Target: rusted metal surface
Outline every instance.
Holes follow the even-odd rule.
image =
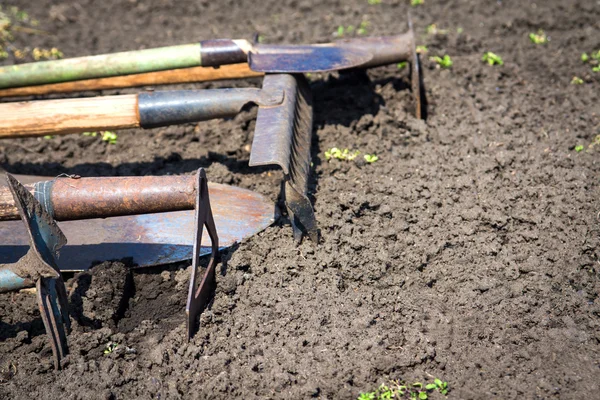
[[[56,263],[59,249],[66,243],[66,238],[52,218],[45,212],[42,206],[25,187],[20,184],[15,178],[7,174],[8,184],[20,213],[28,240],[29,250],[21,259],[12,264],[0,264],[0,270],[13,273],[23,279],[24,283],[35,281],[38,295],[38,304],[42,318],[52,349],[55,368],[60,370],[60,362],[68,352],[66,334],[70,328],[66,291],[63,281]],[[5,282],[0,281],[0,291],[7,288],[2,287]],[[13,282],[7,282],[8,288]]]
[[[312,98],[308,84],[303,75],[270,74],[265,77],[263,88],[268,91],[273,87],[281,87],[285,93],[285,99],[281,106],[259,108],[249,164],[251,166],[277,164],[283,169],[285,185],[284,190],[284,196],[292,224],[295,239],[299,242],[304,232],[317,244],[319,237],[316,221],[312,207],[307,195],[308,188],[307,184],[310,173],[311,156],[310,152],[311,146],[313,123]]]
[[[214,40],[205,40],[200,42],[201,56],[203,66],[216,66],[246,62],[247,60],[247,54],[233,40],[227,39],[216,39]]]
[[[56,261],[62,271],[77,271],[89,269],[94,262],[130,257],[138,267],[158,265],[192,259],[194,228],[194,210],[173,212],[62,222],[58,224],[69,239],[69,243],[61,250],[61,257]],[[219,232],[221,249],[228,247],[263,230],[274,222],[279,216],[278,210],[272,201],[261,195],[245,189],[213,183],[208,183],[215,223]],[[0,263],[14,262],[27,253],[29,247],[26,232],[21,221],[6,221],[0,223]],[[19,180],[25,182],[48,181],[48,177],[38,177],[18,176]],[[211,251],[209,247],[201,247],[200,254],[207,254]],[[206,233],[202,243],[206,243],[209,239]],[[192,175],[184,179],[195,179]],[[76,180],[64,178],[67,182]]]
[[[35,185],[35,196],[53,215],[56,220],[61,221],[97,218],[104,218],[114,216],[145,214],[193,209],[195,196],[195,185],[193,176],[146,176],[142,177],[106,177],[73,179],[68,177],[62,177],[50,181],[40,182]]]
[[[202,169],[197,176],[197,194],[195,212],[195,225],[192,261],[192,269],[186,307],[188,340],[191,340],[198,328],[199,321],[198,320],[200,314],[205,308],[214,291],[216,285],[215,276],[215,266],[218,261],[219,239],[217,234],[217,230],[213,216],[209,199],[209,191],[206,176]],[[200,284],[197,283],[199,266],[199,259],[201,255],[203,231],[205,226],[211,241],[211,257]]]

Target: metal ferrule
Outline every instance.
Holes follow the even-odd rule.
[[[240,89],[217,89],[190,91],[167,91],[149,92],[138,95],[138,101],[139,123],[142,128],[152,128],[176,124],[196,122],[218,118],[231,117],[239,113],[244,106],[250,103],[262,105],[274,105],[281,101],[283,93],[268,93],[260,89],[252,88],[242,88]]]
[[[243,63],[247,62],[247,55],[233,40],[227,39],[217,39],[213,40],[205,40],[200,42],[201,56],[203,66],[216,66],[239,63]]]
[[[412,53],[414,45],[414,36],[412,30],[403,34],[394,36],[374,37],[341,40],[334,43],[339,47],[368,51],[374,56],[369,61],[359,67],[366,68],[391,64],[404,61],[412,61]]]

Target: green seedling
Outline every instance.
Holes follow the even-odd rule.
[[[367,29],[370,24],[368,21],[364,20],[360,23],[358,30],[357,28],[357,34],[360,35],[364,35],[367,33]]]
[[[424,0],[411,0],[411,6],[415,7],[423,4],[424,2]]]
[[[576,145],[574,149],[576,152],[580,152],[584,150],[584,146],[582,145]]]
[[[574,85],[580,85],[584,83],[583,79],[580,78],[576,76],[574,76],[571,81],[571,84]]]
[[[503,65],[504,63],[501,57],[498,55],[492,52],[485,52],[482,58],[482,61],[487,62],[489,66],[498,65]]]
[[[373,163],[377,161],[378,161],[379,157],[374,154],[366,154],[363,156],[365,161],[368,163]]]
[[[115,132],[108,131],[104,131],[103,133],[102,131],[102,140],[107,142],[110,144],[116,144],[118,136]]]
[[[46,135],[42,137],[44,138],[43,139],[49,140],[54,138],[54,136],[52,135]]]
[[[434,35],[444,35],[448,33],[448,31],[447,30],[439,29],[438,28],[436,24],[432,24],[428,26],[427,26],[426,30],[427,34]]]
[[[339,37],[343,37],[346,34],[351,34],[355,31],[355,27],[352,25],[350,25],[346,27],[342,26],[338,26],[337,30],[334,35]]]
[[[114,351],[115,351],[118,346],[119,346],[118,343],[110,342],[105,346],[105,348],[103,352],[106,355],[110,354]]]
[[[416,382],[411,384],[407,384],[403,382],[395,381],[391,381],[389,385],[381,384],[378,389],[372,392],[361,393],[358,398],[358,400],[387,400],[396,399],[427,400],[431,392],[436,391],[445,396],[449,391],[448,383],[436,378],[433,383],[428,384],[424,384],[420,382]]]
[[[539,29],[537,33],[530,33],[529,36],[530,41],[535,44],[546,44],[549,40],[545,33],[542,29]]]
[[[589,56],[586,52],[582,53],[581,57],[581,61],[585,63],[589,61]]]
[[[325,152],[325,156],[327,160],[335,159],[347,161],[352,161],[361,153],[357,150],[351,153],[347,148],[341,151],[338,147],[333,147]]]
[[[441,67],[444,68],[451,68],[453,64],[452,60],[451,60],[450,56],[446,55],[442,57],[437,56],[431,57],[430,56],[430,60],[436,63]]]
[[[416,46],[416,53],[420,54],[424,54],[428,53],[428,49],[427,46],[423,45],[419,45],[421,46]]]
[[[600,72],[600,65],[597,66],[592,68],[592,71],[595,72]]]
[[[456,31],[458,35],[459,34],[461,34],[465,31],[464,30],[462,27],[458,27]]]
[[[83,132],[82,134],[83,136],[96,137],[98,134],[98,132]]]
[[[368,4],[371,5],[376,5],[381,4],[381,0],[368,0]]]
[[[407,66],[407,62],[405,61],[397,63],[397,69],[403,69]]]

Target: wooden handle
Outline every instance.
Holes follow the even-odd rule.
[[[63,134],[102,130],[129,128],[139,126],[137,111],[137,95],[122,95],[76,99],[52,100],[10,103],[0,104],[0,138],[9,138]]]
[[[10,97],[40,95],[55,93],[63,93],[83,91],[101,90],[145,86],[198,82],[231,79],[238,79],[263,76],[263,73],[251,71],[247,63],[224,65],[219,68],[205,67],[195,67],[145,73],[123,76],[82,80],[78,81],[7,89],[0,90],[0,97]]]

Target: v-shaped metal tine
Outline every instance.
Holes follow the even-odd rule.
[[[199,316],[206,306],[216,286],[215,272],[215,268],[218,261],[219,252],[218,236],[210,204],[206,174],[203,169],[199,169],[197,176],[197,195],[195,213],[195,221],[196,225],[193,252],[191,276],[186,308],[188,340],[191,340],[199,327]],[[200,252],[203,229],[205,225],[211,241],[211,258],[199,286],[197,284]]]
[[[44,325],[52,347],[54,364],[56,369],[60,369],[60,362],[68,353],[66,334],[70,328],[70,322],[66,289],[58,267],[56,261],[59,249],[67,243],[66,238],[54,220],[32,194],[11,175],[7,174],[8,184],[28,234],[30,245],[28,253],[16,263],[2,266],[0,268],[15,274],[19,278],[36,281],[38,303]]]

